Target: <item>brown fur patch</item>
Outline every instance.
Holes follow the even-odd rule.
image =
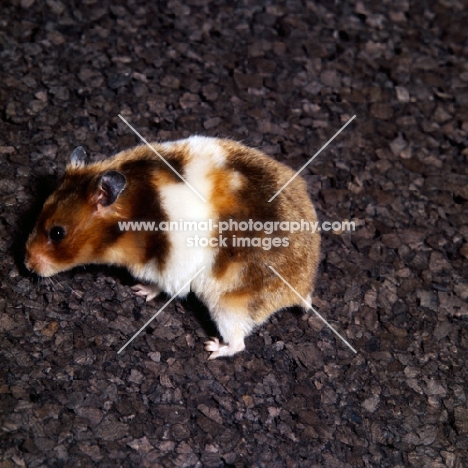
[[[257,325],[278,309],[303,303],[280,278],[269,269],[269,265],[273,266],[298,292],[304,298],[312,291],[317,267],[319,261],[320,239],[319,234],[306,231],[293,233],[278,231],[266,236],[265,232],[232,230],[222,234],[228,237],[273,237],[288,238],[289,246],[273,247],[269,250],[264,250],[260,247],[236,247],[220,248],[214,262],[213,273],[227,288],[231,279],[230,266],[233,261],[240,263],[243,267],[234,290],[223,296],[223,301],[231,302],[237,307],[244,303],[247,312]],[[244,182],[241,187],[231,191],[226,191],[226,177],[220,174],[213,177],[216,188],[213,192],[214,203],[218,204],[220,222],[232,219],[238,221],[299,221],[303,219],[316,222],[315,210],[307,194],[306,185],[300,177],[294,179],[271,203],[267,202],[295,173],[285,166],[273,160],[260,152],[229,141],[222,141],[222,145],[227,154],[227,165],[228,173],[233,171],[241,174]],[[217,200],[220,193],[223,195]]]
[[[46,202],[37,223],[35,232],[28,243],[29,257],[34,264],[34,257],[40,256],[63,270],[79,264],[94,263],[114,263],[124,266],[128,266],[134,263],[144,263],[153,258],[162,269],[166,260],[170,246],[166,233],[162,232],[124,232],[119,229],[118,221],[160,221],[168,219],[161,207],[158,193],[153,183],[153,174],[161,173],[165,174],[159,180],[181,181],[158,159],[135,159],[135,153],[126,160],[116,158],[81,167],[69,167],[60,186]],[[107,170],[117,170],[126,176],[126,186],[114,204],[105,207],[96,204],[96,195],[101,175]],[[65,238],[59,242],[52,242],[47,236],[53,226],[62,226],[66,232]],[[141,148],[136,153],[149,154]]]
[[[212,170],[208,176],[212,184],[212,194],[210,198],[210,205],[214,207],[214,212],[220,216],[220,219],[226,217],[230,213],[239,213],[243,208],[239,195],[239,191],[245,183],[244,177],[225,168],[221,167]]]
[[[141,145],[131,149],[121,152],[115,156],[115,162],[125,171],[125,165],[141,164],[142,165],[150,163],[153,165],[153,169],[157,169],[159,173],[164,174],[166,178],[172,182],[182,182],[181,178],[173,171],[175,170],[183,177],[185,177],[185,168],[190,158],[187,149],[188,145],[182,142],[175,144],[170,147],[157,143],[151,143],[151,145],[164,160],[164,161],[151,149],[146,145]]]

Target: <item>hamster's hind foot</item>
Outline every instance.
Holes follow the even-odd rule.
[[[245,349],[245,345],[243,339],[240,341],[235,341],[229,344],[222,344],[218,338],[212,338],[205,343],[205,350],[211,352],[211,353],[208,359],[211,360],[215,359],[219,357],[227,356],[231,356]]]
[[[156,296],[160,294],[161,290],[159,289],[157,285],[152,284],[146,285],[138,284],[131,287],[132,291],[134,291],[136,295],[143,297],[146,297],[147,302],[155,298]]]

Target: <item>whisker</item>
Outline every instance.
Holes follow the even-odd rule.
[[[54,285],[53,281],[50,277],[48,278],[44,278],[44,282],[50,291],[50,288],[54,289]]]
[[[82,296],[75,290],[69,285],[68,284],[66,285],[69,290],[70,290],[72,294],[74,294],[77,298],[82,299]]]

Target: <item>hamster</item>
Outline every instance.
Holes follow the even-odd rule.
[[[205,349],[210,352],[209,359],[232,355],[245,349],[244,338],[281,308],[304,305],[290,286],[307,301],[311,300],[320,254],[320,237],[317,230],[305,230],[306,223],[317,222],[317,216],[303,179],[297,176],[276,197],[269,201],[295,174],[293,170],[269,157],[260,151],[231,140],[199,136],[193,136],[186,139],[162,143],[152,143],[154,150],[145,145],[126,150],[107,160],[86,164],[86,153],[82,147],[76,148],[71,155],[63,180],[56,190],[46,201],[26,245],[25,266],[44,278],[83,264],[111,264],[125,267],[142,283],[132,287],[137,294],[152,299],[161,292],[182,297],[193,291],[206,305],[222,339],[212,338],[205,343]],[[125,229],[124,222],[154,222],[155,229]],[[175,229],[186,221],[194,222],[191,230]],[[288,229],[288,223],[302,223],[303,230]]]

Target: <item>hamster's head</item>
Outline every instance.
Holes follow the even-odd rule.
[[[57,190],[46,200],[35,226],[27,241],[25,263],[27,268],[40,276],[47,277],[82,264],[108,262],[108,255],[119,235],[118,222],[125,214],[125,205],[119,199],[126,186],[126,177],[116,170],[105,170],[98,164],[86,166],[83,161],[87,155],[81,146],[73,151],[63,179]]]

